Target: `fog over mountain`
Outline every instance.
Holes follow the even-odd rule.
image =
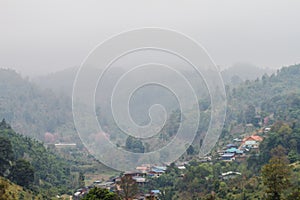
[[[23,2],[13,0],[0,2],[0,22],[1,26],[0,41],[0,66],[15,69],[25,75],[35,76],[45,74],[80,65],[89,52],[97,45],[112,36],[121,32],[142,27],[158,27],[170,29],[187,34],[205,47],[217,65],[224,69],[238,62],[254,63],[256,66],[274,68],[299,63],[300,34],[299,21],[300,16],[299,9],[300,1],[275,1],[269,0],[261,1],[257,0],[244,2],[236,0],[230,0],[222,2],[216,0],[192,1],[183,4],[179,1],[158,1],[144,2],[136,0],[126,2],[113,0],[108,2],[98,1],[56,1],[42,2],[35,0]]]
[[[0,200],[31,199],[125,200],[132,199],[196,200],[280,199],[293,200],[300,199],[300,27],[300,1],[250,0],[246,1],[234,0],[147,1],[135,0],[118,1],[74,0],[29,1],[1,0],[0,5]]]

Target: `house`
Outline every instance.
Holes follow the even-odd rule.
[[[165,173],[165,170],[159,168],[153,167],[148,173],[149,176],[154,177],[156,178],[160,176],[164,173]]]
[[[179,168],[177,169],[181,170],[185,170],[187,168],[183,165],[177,167]]]
[[[270,127],[266,127],[265,129],[264,127],[264,133],[267,133],[272,130],[271,129]]]
[[[56,143],[58,144],[54,144],[56,148],[75,148],[76,147],[76,143]]]
[[[133,181],[134,179],[138,185],[143,185],[148,182],[146,179],[146,178],[138,176],[134,177],[132,177]]]
[[[126,172],[125,171],[124,176],[136,177],[138,176],[142,177],[146,175],[147,174],[142,172],[136,171],[127,171],[129,172]]]
[[[244,152],[243,151],[236,148],[232,148],[228,149],[224,152],[227,153],[234,153],[236,155],[242,155]]]
[[[235,153],[226,153],[221,156],[221,157],[223,161],[231,161],[235,160]]]
[[[264,141],[263,140],[263,138],[257,135],[254,135],[244,138],[242,144],[240,145],[244,148],[257,149],[259,146],[260,142]]]
[[[242,142],[242,139],[238,138],[233,139],[234,142]]]
[[[212,158],[211,156],[204,156],[206,157],[201,157],[199,158],[199,162],[209,162],[213,159]],[[221,155],[225,152],[222,151],[222,154],[219,155]]]
[[[112,190],[115,186],[115,182],[105,182],[97,184],[93,185],[96,187],[97,187],[109,190]]]
[[[221,174],[221,178],[224,180],[226,180],[234,178],[237,176],[240,176],[241,174],[242,173],[238,172],[228,171],[230,172],[223,173]]]
[[[137,165],[136,170],[143,173],[147,173],[150,169],[150,165],[144,165],[140,166],[138,166]]]
[[[97,180],[92,183],[96,184],[99,184],[103,181],[99,180]]]
[[[151,190],[150,193],[153,194],[157,195],[160,194],[160,190]]]
[[[238,146],[234,144],[228,144],[227,146],[226,144],[226,149],[235,148],[239,147]]]
[[[167,167],[165,166],[154,166],[153,169],[157,169],[165,171],[167,170]]]
[[[224,150],[218,150],[217,152],[219,156],[221,156],[225,153]]]

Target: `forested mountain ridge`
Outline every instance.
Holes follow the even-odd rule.
[[[224,129],[218,143],[210,154],[211,160],[199,159],[197,155],[191,156],[195,150],[186,153],[185,158],[190,158],[185,170],[179,170],[175,164],[171,164],[168,168],[165,174],[156,179],[152,179],[149,184],[147,189],[155,188],[160,190],[162,198],[170,200],[173,199],[196,199],[217,200],[226,199],[230,200],[251,199],[281,199],[296,200],[300,199],[300,81],[300,65],[295,65],[288,67],[284,67],[275,74],[251,81],[246,81],[236,87],[226,86],[228,100],[227,115]],[[227,151],[226,144],[233,144],[242,149],[243,139],[251,135],[260,136],[262,139],[258,148],[251,150],[245,150],[241,157],[237,156],[237,160],[223,161],[220,157],[220,153]],[[264,131],[266,127],[268,131]]]
[[[238,86],[233,88],[227,87],[228,108],[227,115],[227,123],[237,121],[237,123],[252,123],[255,117],[263,118],[271,116],[273,118],[279,120],[297,121],[297,126],[299,126],[300,112],[299,114],[300,102],[300,65],[292,65],[294,66],[284,67],[271,76],[265,75],[260,79],[256,79],[255,81],[246,81]]]
[[[222,77],[225,84],[230,85],[234,85],[236,86],[242,83],[247,80],[251,81],[252,80],[256,80],[254,79],[260,78],[264,75],[271,75],[276,70],[268,69],[264,69],[251,64],[243,63],[237,63],[233,65],[233,66],[223,70],[221,72]]]
[[[42,88],[47,89],[51,89],[58,94],[65,93],[71,96],[72,88],[74,80],[76,76],[76,73],[79,67],[73,67],[47,75],[35,77],[32,80],[32,82],[38,84]],[[247,80],[254,80],[261,77],[265,74],[270,75],[276,70],[267,69],[263,69],[250,64],[244,63],[238,63],[228,68],[220,71],[225,84],[234,85],[238,85]]]
[[[58,95],[50,90],[43,90],[28,80],[23,78],[13,70],[5,69],[0,69],[0,119],[5,118],[13,127],[17,132],[34,137],[40,140],[44,140],[44,134],[47,132],[55,133],[60,127],[67,127],[71,132],[73,127],[72,124],[71,99],[63,95]]]
[[[8,178],[13,182],[26,188],[42,194],[46,197],[54,196],[58,194],[69,193],[75,188],[79,187],[77,178],[78,178],[77,172],[72,172],[71,168],[72,164],[53,152],[46,149],[42,143],[23,135],[15,133],[13,129],[3,119],[0,125],[0,158],[1,162],[0,169],[0,175]]]
[[[252,81],[247,81],[235,86],[226,86],[228,101],[228,106],[225,126],[220,141],[225,142],[232,141],[233,137],[238,137],[246,133],[242,129],[237,133],[233,133],[232,129],[236,126],[244,127],[249,124],[253,125],[257,131],[266,126],[272,126],[272,130],[267,134],[259,149],[259,154],[250,154],[242,164],[221,162],[214,160],[212,165],[190,161],[183,178],[178,170],[171,167],[165,176],[150,184],[154,187],[170,192],[171,196],[179,198],[189,196],[208,198],[214,196],[218,199],[264,198],[264,192],[267,188],[262,179],[270,174],[267,170],[272,169],[273,163],[277,158],[273,151],[280,151],[281,167],[288,169],[288,173],[293,174],[293,176],[286,175],[293,186],[282,191],[282,195],[290,199],[295,199],[293,195],[299,195],[298,189],[299,181],[300,139],[299,135],[300,98],[300,64],[288,67],[284,67],[275,74],[267,75]],[[13,127],[19,124],[33,131],[37,138],[42,138],[45,131],[54,132],[63,127],[72,132],[72,127],[67,123],[71,121],[71,111],[69,99],[56,95],[50,91],[40,89],[11,70],[4,70],[0,73],[5,77],[0,81],[1,99],[1,112],[13,122]],[[2,162],[1,167],[13,170],[11,163],[30,169],[27,173],[35,173],[31,188],[38,187],[53,194],[61,193],[70,190],[67,186],[72,185],[73,189],[77,187],[78,182],[77,177],[72,175],[72,171],[68,171],[69,165],[53,153],[48,154],[42,143],[37,142],[21,135],[15,134],[7,123],[1,132],[2,141],[10,141],[5,143],[10,143],[14,153],[12,154],[8,152],[8,156],[2,159],[12,162]],[[205,114],[199,127],[199,134],[204,132],[209,120],[210,108],[210,102],[204,99],[199,102],[199,106]],[[179,113],[174,112],[167,124],[164,134],[174,135],[179,123],[178,117]],[[134,151],[145,151],[147,146],[139,145],[143,143],[129,139],[125,142],[128,149]],[[241,171],[243,176],[228,181],[220,180],[220,174],[229,171]],[[182,157],[181,161],[197,157],[197,149],[191,151],[190,147],[186,155]],[[14,177],[9,170],[3,170],[3,176]],[[86,164],[80,161],[82,155],[78,155],[76,165]],[[49,167],[45,169],[45,163],[54,163]],[[54,118],[54,123],[46,120],[50,118]],[[266,169],[265,176],[262,172]]]
[[[39,80],[39,87],[26,79],[22,79],[20,75],[11,70],[0,69],[0,96],[1,100],[0,109],[0,117],[4,118],[11,123],[14,129],[23,134],[33,136],[41,140],[45,139],[45,132],[56,133],[56,137],[57,141],[79,141],[72,122],[71,98],[65,93],[60,95],[50,90],[40,89],[40,87],[44,87],[42,83],[42,79]],[[227,90],[228,106],[227,121],[237,121],[237,123],[243,122],[247,123],[245,117],[247,109],[252,106],[255,108],[255,116],[259,111],[262,118],[273,113],[279,117],[280,113],[289,112],[285,109],[298,105],[299,81],[300,77],[299,72],[299,65],[294,66],[285,67],[278,71],[277,74],[265,75],[260,79],[253,81],[246,81],[234,87],[228,85]],[[76,73],[76,68],[65,70],[62,74],[58,73],[51,76],[54,80],[45,78],[44,83],[49,86],[56,78],[54,77],[60,77],[57,84],[66,84],[65,87],[60,86],[55,89],[70,89],[72,85],[72,78]],[[297,119],[298,113],[290,113],[292,117]],[[278,107],[273,104],[278,104],[281,102]],[[105,118],[102,113],[102,119]],[[135,105],[139,108],[140,105]],[[200,102],[201,106],[203,102]]]

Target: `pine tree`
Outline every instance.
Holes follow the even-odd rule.
[[[282,146],[278,146],[278,147],[272,150],[273,157],[270,159],[269,163],[263,166],[262,169],[262,176],[263,182],[267,189],[267,191],[266,189],[268,199],[273,200],[280,200],[283,192],[284,192],[284,190],[288,189],[291,184],[290,181],[292,170],[290,166],[287,158],[285,155],[285,150]]]

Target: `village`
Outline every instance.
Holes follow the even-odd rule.
[[[199,162],[205,162],[213,164],[213,162],[242,162],[246,160],[250,155],[259,155],[259,147],[260,143],[264,140],[264,135],[269,132],[272,128],[266,127],[259,130],[254,131],[250,134],[245,135],[245,137],[241,138],[235,138],[229,143],[223,146],[220,146],[216,153],[217,153],[217,156],[207,156],[199,158],[198,159]],[[150,179],[158,178],[165,173],[170,164],[159,165],[153,164],[144,164],[137,167],[131,171],[124,172],[119,176],[110,179],[106,181],[98,180],[94,181],[91,185],[78,189],[73,195],[73,199],[79,200],[88,193],[91,188],[97,187],[107,189],[110,191],[115,192],[122,190],[120,186],[123,177],[124,178],[133,179],[139,188],[143,188],[148,183]],[[159,195],[162,192],[156,188],[153,188],[146,193],[140,193],[136,199],[140,200],[153,199],[159,199]],[[227,180],[242,175],[240,172],[232,171],[228,171],[220,174],[220,180]],[[184,177],[185,175],[184,173],[187,165],[189,165],[189,162],[177,162],[172,164],[181,171],[181,176]]]

